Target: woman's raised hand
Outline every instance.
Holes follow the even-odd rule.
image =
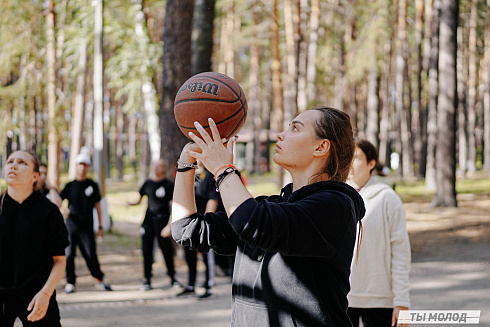
[[[198,136],[191,132],[188,134],[199,148],[198,150],[189,146],[184,147],[184,152],[188,152],[189,155],[201,161],[204,165],[211,173],[215,173],[219,169],[228,164],[232,164],[233,160],[233,145],[235,140],[235,136],[229,140],[226,147],[222,144],[227,140],[221,138],[215,123],[210,117],[208,120],[211,131],[212,138],[198,122],[195,122],[195,127],[202,137],[203,139],[199,138]]]

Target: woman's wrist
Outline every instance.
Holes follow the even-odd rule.
[[[236,169],[236,167],[232,164],[229,163],[229,164],[224,165],[216,169],[214,173],[214,177],[215,181],[217,180],[218,176],[222,174],[226,169],[230,167],[234,169]]]

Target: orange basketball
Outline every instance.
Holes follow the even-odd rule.
[[[221,137],[227,140],[237,134],[245,122],[247,114],[247,103],[245,95],[239,84],[231,78],[223,74],[212,72],[206,72],[195,75],[189,79],[182,85],[177,93],[174,103],[174,115],[177,123],[181,131],[189,138],[188,132],[192,132],[200,137],[194,125],[195,121],[199,122],[211,136],[208,118],[212,118],[216,124]]]

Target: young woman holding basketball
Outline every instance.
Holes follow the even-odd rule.
[[[243,185],[231,163],[233,159],[233,140],[225,148],[214,123],[210,121],[212,136],[208,135],[199,124],[195,125],[203,140],[190,133],[195,143],[185,145],[178,162],[172,213],[173,218],[172,229],[173,236],[179,243],[202,252],[212,248],[220,254],[236,254],[233,282],[233,301],[232,326],[352,326],[347,315],[350,267],[356,236],[356,225],[364,214],[364,204],[356,190],[344,183],[348,175],[354,152],[353,134],[348,115],[335,109],[322,107],[303,112],[292,121],[289,129],[277,135],[278,140],[273,161],[290,172],[293,182],[284,187],[280,195],[254,198]],[[197,214],[193,195],[194,173],[192,164],[196,159],[200,159],[209,171],[214,172],[226,212]]]
[[[34,191],[39,175],[39,161],[35,155],[24,151],[16,151],[10,155],[7,161],[4,172],[8,190],[0,195],[0,327],[12,327],[17,317],[21,320],[24,326],[41,326],[52,327],[61,326],[59,310],[56,300],[55,289],[63,275],[66,263],[65,256],[65,248],[68,244],[68,234],[62,217],[58,208],[39,192]]]

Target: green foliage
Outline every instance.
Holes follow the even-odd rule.
[[[160,71],[159,61],[162,55],[163,49],[162,43],[152,43],[149,37],[148,31],[145,22],[141,5],[137,4],[129,4],[124,1],[111,1],[110,5],[107,9],[107,26],[105,30],[108,39],[112,40],[116,46],[115,53],[106,63],[106,74],[110,78],[109,87],[118,89],[115,97],[117,101],[123,97],[127,100],[123,107],[124,112],[130,112],[139,111],[142,101],[142,87],[144,83],[151,82],[156,71]]]

